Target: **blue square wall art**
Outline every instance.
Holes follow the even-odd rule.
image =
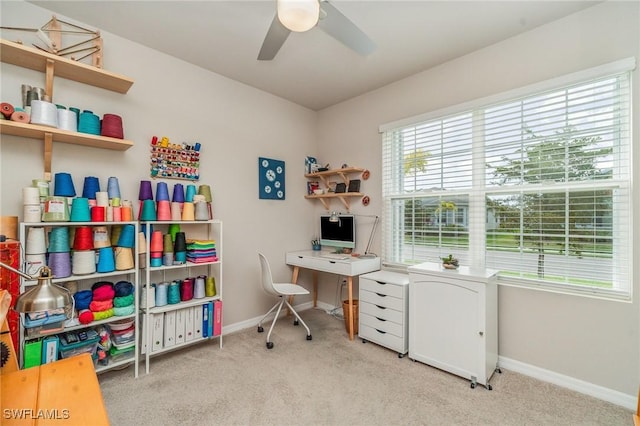
[[[285,161],[259,157],[258,161],[259,183],[259,198],[264,199],[285,200]]]

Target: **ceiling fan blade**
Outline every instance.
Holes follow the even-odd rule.
[[[376,47],[375,43],[362,31],[352,22],[331,4],[327,1],[321,1],[321,9],[325,11],[326,15],[324,19],[319,20],[318,25],[321,29],[356,52],[364,56],[368,55],[374,51]]]
[[[286,40],[290,33],[290,30],[283,26],[276,15],[273,20],[265,38],[258,56],[258,60],[272,60],[276,55]]]

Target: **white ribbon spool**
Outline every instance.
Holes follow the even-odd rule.
[[[32,112],[31,110],[31,123],[45,126],[54,127],[58,128],[58,110],[56,106],[52,103],[38,100],[34,100],[31,103]]]
[[[61,129],[70,131],[75,132],[77,131],[77,116],[75,111],[64,109],[58,109],[57,112],[58,118],[58,128]]]
[[[35,205],[40,203],[40,192],[39,188],[31,186],[32,187],[24,187],[22,191],[23,205]]]
[[[96,253],[92,250],[77,250],[73,252],[72,265],[73,275],[82,275],[91,274],[96,272]]]
[[[35,205],[23,205],[23,221],[27,223],[34,223],[41,222],[41,204]]]

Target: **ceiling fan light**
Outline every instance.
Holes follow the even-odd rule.
[[[278,18],[283,25],[288,29],[295,32],[303,32],[312,29],[317,23],[319,18],[320,8],[318,0],[277,0],[277,12]]]

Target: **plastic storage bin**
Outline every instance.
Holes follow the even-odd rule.
[[[77,332],[69,332],[60,335],[60,358],[67,358],[84,353],[90,353],[93,357],[96,353],[99,340],[98,333],[92,329],[85,329],[86,335],[87,335],[85,339],[81,339],[81,333]]]

